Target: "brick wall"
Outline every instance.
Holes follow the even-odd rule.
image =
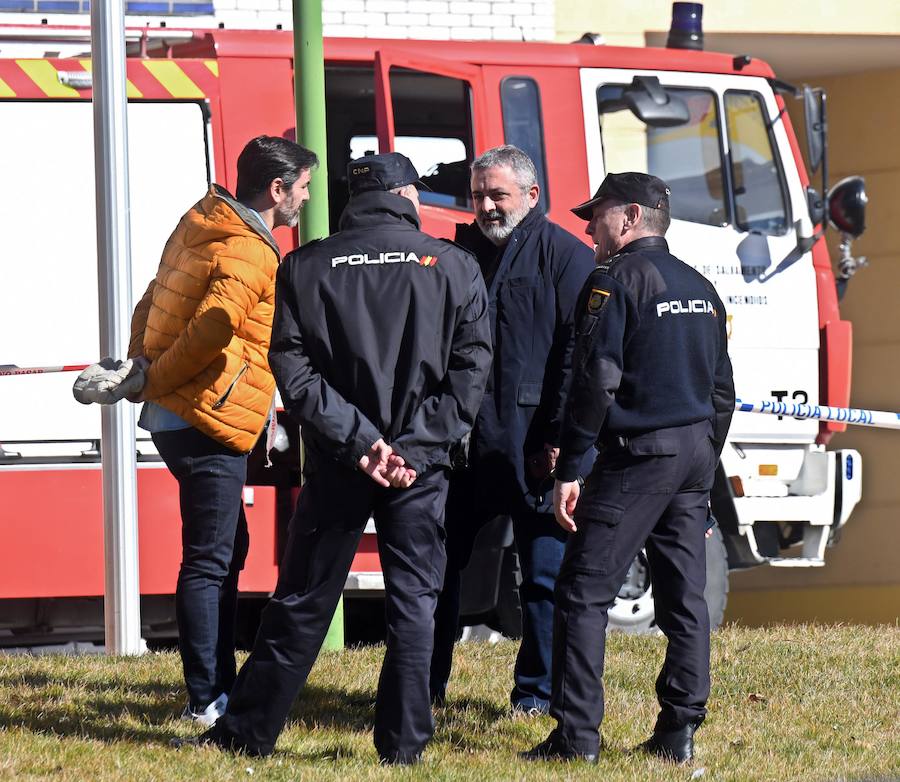
[[[323,0],[323,33],[329,37],[356,37],[492,40],[552,40],[555,36],[555,0]],[[272,29],[279,25],[286,29],[292,27],[292,0],[212,0],[208,3],[196,3],[198,9],[214,6],[215,14],[167,15],[128,13],[126,23],[133,26],[156,25],[163,21],[170,27],[213,27],[220,23],[231,29],[250,28]],[[89,24],[89,17],[82,13],[53,13],[51,9],[60,5],[39,0],[0,0],[0,23],[17,24],[33,24],[44,18],[51,24]],[[166,4],[131,2],[128,7],[132,9]],[[72,11],[86,4],[81,0],[71,0]]]
[[[534,2],[495,0],[323,0],[323,23],[325,36],[449,39],[551,40],[555,35],[554,0],[541,0]],[[235,0],[239,5],[243,0]]]

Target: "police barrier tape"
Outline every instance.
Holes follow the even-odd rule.
[[[900,413],[862,409],[832,407],[823,405],[790,403],[775,401],[751,402],[736,398],[735,405],[735,412],[759,413],[805,419],[811,419],[900,430]]]
[[[777,401],[749,402],[739,398],[735,399],[735,411],[828,421],[850,424],[900,430],[900,413],[852,408],[841,408],[821,405],[789,403]],[[31,367],[19,367],[15,365],[0,365],[0,376],[19,376],[84,370],[89,364]]]
[[[16,376],[31,375],[61,372],[81,371],[87,368],[90,364],[81,364],[77,365],[46,366],[38,367],[19,367],[16,365],[0,365],[0,377],[5,376]]]

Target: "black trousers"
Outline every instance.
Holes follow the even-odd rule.
[[[254,754],[271,754],[293,702],[305,682],[320,649],[341,593],[362,533],[371,512],[375,520],[386,593],[387,647],[377,691],[374,738],[380,757],[393,760],[415,756],[422,751],[434,732],[428,685],[433,639],[433,616],[446,562],[443,525],[448,480],[443,468],[426,472],[407,490],[382,488],[361,472],[333,463],[320,463],[303,488],[293,520],[275,594],[265,608],[254,647],[231,692],[226,713],[216,724],[214,734],[219,743]]]
[[[550,714],[557,719],[556,739],[576,752],[597,753],[599,746],[599,726],[604,715],[603,674],[607,615],[634,557],[645,546],[651,570],[657,624],[669,640],[664,663],[655,686],[661,708],[656,729],[672,729],[704,719],[709,691],[709,619],[704,594],[706,580],[705,537],[708,498],[716,460],[710,422],[705,422],[648,433],[602,450],[575,509],[577,530],[569,539],[556,587],[556,610],[554,618],[553,679]]]

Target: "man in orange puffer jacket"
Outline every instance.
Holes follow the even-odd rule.
[[[216,185],[184,215],[165,246],[156,276],[134,311],[128,356],[145,370],[146,381],[138,401],[145,401],[138,425],[149,432],[163,460],[179,484],[183,551],[176,592],[179,643],[189,700],[182,717],[211,726],[223,711],[235,677],[234,632],[238,577],[250,545],[242,501],[248,454],[262,432],[271,409],[275,385],[267,360],[274,308],[275,275],[281,256],[271,231],[278,226],[294,227],[308,195],[309,176],[318,163],[315,153],[283,138],[261,136],[250,141],[238,157],[237,199]]]

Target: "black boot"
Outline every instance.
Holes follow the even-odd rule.
[[[228,749],[220,740],[220,738],[213,725],[202,734],[189,737],[177,737],[170,740],[169,745],[174,748],[189,747],[198,747],[213,746],[223,750]]]
[[[549,737],[539,744],[527,751],[518,754],[521,759],[533,761],[569,761],[580,760],[594,764],[598,763],[598,754],[579,752],[573,750],[556,739],[555,733],[551,733]]]
[[[639,745],[638,749],[661,758],[678,763],[687,763],[693,759],[694,749],[693,735],[699,726],[699,722],[691,722],[679,728],[664,730],[655,729],[649,740]]]
[[[169,741],[170,746],[177,748],[184,747],[206,747],[211,746],[228,752],[255,757],[264,757],[272,754],[272,748],[265,752],[256,747],[249,746],[236,736],[225,731],[217,723],[200,735],[187,738],[175,738]]]
[[[398,766],[417,765],[422,761],[422,752],[413,754],[395,753],[380,757],[380,763],[383,765],[394,765]]]

